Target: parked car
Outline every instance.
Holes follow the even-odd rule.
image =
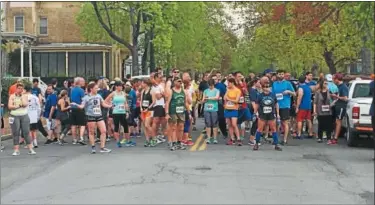
[[[349,146],[356,146],[359,138],[362,137],[373,138],[374,136],[372,135],[373,129],[371,123],[371,117],[369,114],[370,107],[372,102],[372,97],[370,91],[370,84],[371,80],[357,79],[349,82],[349,101],[347,107],[347,115],[344,119],[342,125],[344,133],[344,137],[346,137],[348,147]]]

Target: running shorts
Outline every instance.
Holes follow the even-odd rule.
[[[248,108],[243,108],[245,109],[240,109],[239,111],[238,120],[237,124],[242,124],[243,122],[252,120],[252,115],[251,117],[250,109]]]
[[[85,113],[83,109],[73,109],[72,108],[70,117],[71,121],[71,125],[74,126],[86,126],[86,117]]]
[[[297,114],[297,119],[296,117],[297,122],[301,122],[305,120],[311,120],[311,110],[299,110]]]
[[[285,121],[290,119],[290,109],[288,108],[281,108],[283,109],[279,109],[280,119],[281,121]]]
[[[224,110],[224,117],[227,118],[238,118],[238,110]]]
[[[96,122],[103,121],[103,117],[101,116],[87,116],[87,122]]]
[[[210,112],[206,111],[204,112],[205,126],[208,127],[212,127],[214,128],[218,126],[218,112]]]

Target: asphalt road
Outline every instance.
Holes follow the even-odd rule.
[[[374,204],[374,175],[373,148],[349,148],[342,144],[335,146],[319,144],[312,140],[293,140],[281,152],[273,151],[271,145],[263,144],[257,152],[252,151],[249,146],[238,147],[224,145],[224,140],[220,140],[220,144],[205,146],[202,139],[199,144],[185,151],[170,152],[164,143],[154,148],[144,148],[142,139],[138,139],[138,147],[117,149],[112,141],[108,146],[113,149],[113,153],[90,155],[90,148],[71,145],[61,147],[57,145],[39,146],[36,156],[27,156],[27,150],[21,150],[21,156],[12,157],[11,140],[5,141],[6,150],[0,154],[1,166],[1,204],[107,204],[111,203],[122,204],[309,204]],[[193,132],[194,140],[198,142],[201,137],[199,132]],[[198,126],[199,131],[203,126],[201,121]]]

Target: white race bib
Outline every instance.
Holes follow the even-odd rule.
[[[233,102],[229,101],[227,101],[226,106],[228,108],[233,108],[235,104]]]
[[[276,94],[277,101],[278,100],[283,100],[283,94],[281,93],[280,93]]]
[[[239,99],[239,103],[244,103],[244,97],[242,95]]]
[[[184,106],[177,106],[176,109],[176,113],[179,114],[184,113]]]
[[[272,112],[272,107],[266,106],[267,107],[263,107],[263,112],[264,114],[268,114]]]
[[[330,105],[322,105],[322,112],[329,112],[330,110]]]
[[[144,107],[149,107],[149,101],[145,100],[143,100],[142,105]]]
[[[93,109],[93,114],[96,115],[101,115],[101,108],[96,107],[94,108]]]
[[[125,105],[121,104],[122,105],[118,105],[118,110],[125,110]]]
[[[214,105],[212,104],[206,104],[206,110],[209,111],[213,110],[214,109]]]
[[[8,120],[9,120],[9,124],[13,124],[14,122],[14,118],[13,117],[9,117]]]

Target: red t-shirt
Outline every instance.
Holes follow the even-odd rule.
[[[238,85],[237,84],[237,88],[241,90],[241,95],[240,99],[241,109],[246,109],[248,106],[244,98],[245,97],[245,93],[249,92],[247,90],[246,82],[245,84],[244,82],[242,83]]]

